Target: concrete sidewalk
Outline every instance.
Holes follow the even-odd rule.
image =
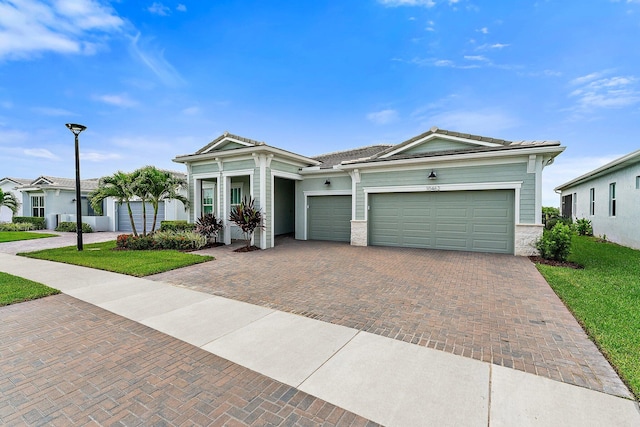
[[[640,412],[637,402],[483,362],[312,319],[148,280],[81,267],[0,254],[0,270],[54,287],[69,295],[138,322],[289,385],[371,420],[388,426],[427,425],[503,426],[554,425],[572,426],[597,425],[640,426]]]

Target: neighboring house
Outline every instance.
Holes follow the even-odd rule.
[[[44,217],[46,222],[46,228],[55,229],[60,221],[75,221],[76,207],[75,179],[46,176],[41,176],[18,188],[22,195],[23,216],[32,217]],[[98,183],[98,179],[81,180],[81,208],[84,222],[90,225],[97,231],[107,231],[107,219],[96,215],[87,200],[87,195],[96,188]]]
[[[296,154],[253,140],[225,133],[193,154],[177,156],[173,161],[187,165],[191,206],[190,220],[194,221],[205,212],[212,212],[224,222],[222,237],[227,244],[239,234],[228,218],[230,209],[246,195],[253,197],[265,216],[265,228],[256,232],[255,244],[264,249],[273,246],[278,234],[294,233],[297,239],[346,241],[358,246],[377,245],[504,253],[522,255],[535,254],[534,242],[542,233],[541,210],[541,170],[565,149],[557,141],[508,141],[442,130],[435,127],[426,132],[397,145],[378,145],[323,155],[312,158]]]
[[[42,217],[46,218],[46,225],[48,229],[55,229],[60,222],[67,221],[76,222],[76,208],[75,179],[46,176],[41,176],[17,188],[21,193],[21,199],[23,210],[23,216]],[[108,198],[103,203],[102,215],[98,215],[93,209],[88,201],[88,195],[98,187],[99,179],[81,180],[81,201],[82,221],[88,224],[96,231],[117,231],[130,232],[132,228],[126,204],[118,205],[114,199]],[[156,228],[160,228],[160,221],[165,220],[187,219],[187,214],[181,202],[172,200],[164,202],[160,201]],[[131,205],[138,232],[142,230],[142,203],[138,200],[132,200]],[[147,231],[151,230],[153,219],[153,209],[151,204],[147,204]],[[184,176],[184,174],[175,173]]]
[[[589,219],[592,223],[594,234],[599,235],[606,235],[607,239],[632,248],[640,249],[640,229],[637,222],[640,217],[640,149],[557,187],[555,191],[560,193],[561,199],[561,210],[562,216],[578,219],[583,218]]]
[[[16,188],[29,183],[33,180],[27,179],[6,177],[1,179],[0,180],[0,189],[5,193],[13,193],[16,197],[21,203],[15,216],[23,216],[22,194],[20,190]],[[0,222],[11,222],[13,217],[13,213],[10,209],[5,206],[0,206]]]

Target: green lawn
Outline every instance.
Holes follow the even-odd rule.
[[[2,272],[0,272],[0,306],[5,306],[11,304],[22,302],[60,293],[60,291],[29,280]]]
[[[140,277],[163,272],[191,265],[213,260],[213,257],[197,255],[173,250],[154,250],[144,251],[122,250],[113,250],[116,246],[115,240],[107,242],[84,245],[84,250],[79,252],[74,246],[17,254],[28,257],[78,265],[130,275]]]
[[[572,251],[569,260],[585,266],[583,270],[543,265],[536,266],[550,285],[573,313],[630,387],[635,396],[640,397],[640,251],[609,243],[598,242],[596,238],[574,236],[572,246]]]
[[[55,234],[41,233],[36,233],[24,231],[0,231],[0,243],[24,240],[36,239],[50,237],[56,237],[59,235]]]

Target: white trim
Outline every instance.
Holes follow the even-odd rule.
[[[272,177],[276,176],[282,178],[290,179],[291,180],[301,181],[305,178],[304,177],[298,174],[287,172],[275,170],[272,169],[271,172]]]
[[[303,191],[304,197],[304,227],[303,240],[308,240],[307,236],[308,232],[308,211],[309,207],[308,202],[308,197],[319,196],[330,196],[349,195],[353,197],[352,190],[310,190],[308,191]]]
[[[256,146],[256,144],[244,142],[228,136],[226,136],[215,144],[200,154],[204,154],[213,151],[222,144],[226,142],[232,142],[237,143],[246,147],[252,147]]]
[[[249,160],[253,159],[252,154],[246,154],[248,155],[239,156],[232,159],[220,159],[218,156],[214,158],[209,158],[202,160],[197,161],[189,162],[193,166],[208,165],[212,163],[212,161],[219,165],[223,163],[223,160],[227,164],[232,164],[233,162],[240,161]]]
[[[486,142],[454,136],[449,135],[445,135],[437,133],[433,133],[411,143],[398,148],[384,155],[380,156],[380,158],[386,158],[395,154],[400,153],[409,149],[415,146],[429,141],[433,139],[443,139],[458,142],[462,142],[471,145],[491,147],[498,147],[503,146],[502,144]]]

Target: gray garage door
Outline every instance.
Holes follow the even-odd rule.
[[[320,240],[339,241],[350,242],[351,196],[314,196],[308,198],[308,238],[311,240]]]
[[[122,205],[118,207],[118,230],[124,232],[133,232],[126,203]],[[130,202],[137,232],[142,233],[143,229],[142,202]],[[151,231],[151,229],[153,222],[153,207],[149,202],[146,204],[147,232]],[[159,230],[160,226],[160,221],[164,220],[164,202],[160,202],[159,205],[156,226],[156,230]]]
[[[369,198],[370,207],[369,216],[369,245],[411,247],[514,254],[514,190],[496,190],[494,191],[471,191],[371,194]]]

